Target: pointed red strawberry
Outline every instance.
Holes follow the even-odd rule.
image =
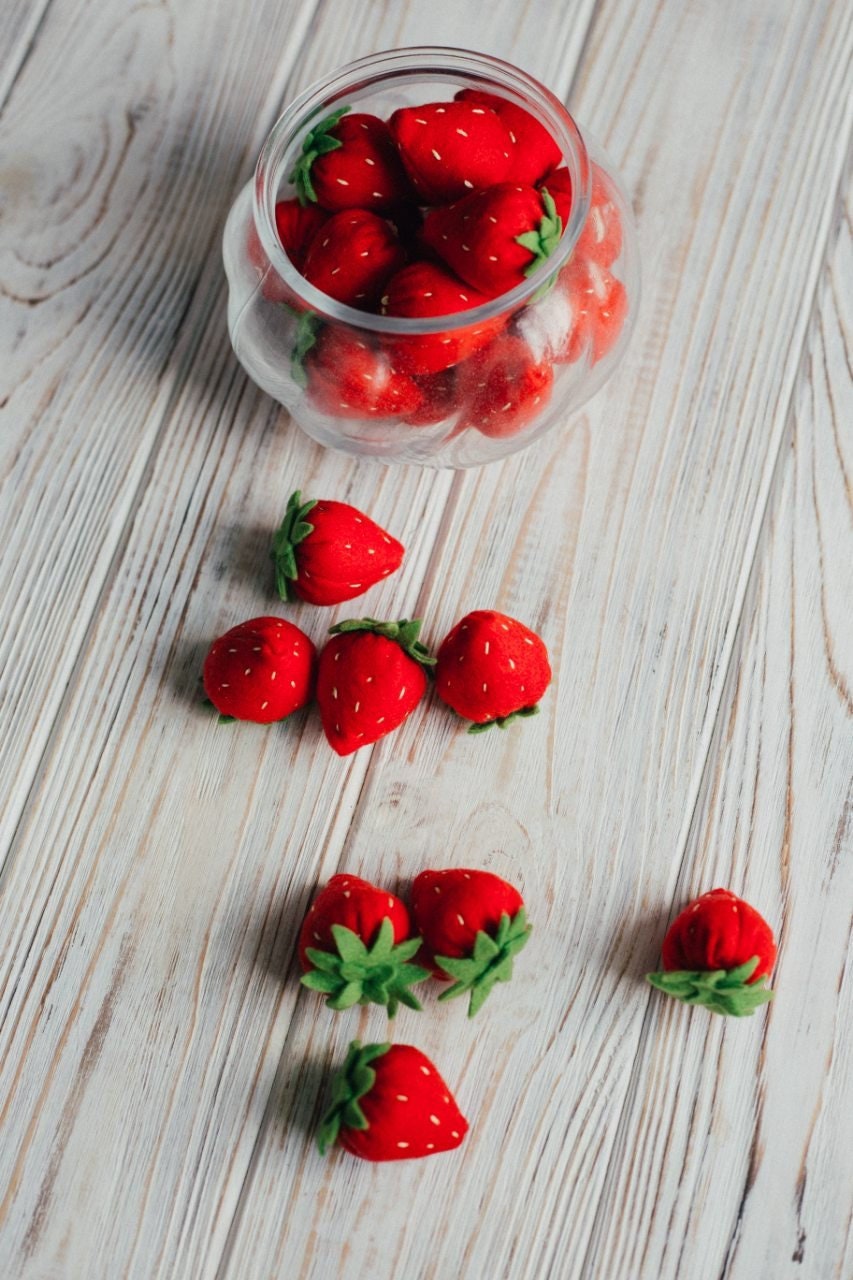
[[[456,94],[456,100],[470,102],[494,111],[507,128],[513,146],[511,167],[508,176],[514,182],[536,185],[562,162],[562,154],[559,147],[547,129],[528,111],[508,99],[477,89],[465,89]]]
[[[494,297],[524,282],[555,250],[562,236],[563,226],[548,191],[510,183],[501,183],[483,191],[473,193],[447,207],[432,209],[426,215],[422,235],[423,242],[440,256],[462,280],[485,295]]]
[[[598,164],[592,163],[592,175],[590,209],[573,254],[574,260],[590,260],[608,268],[620,255],[622,248],[622,228],[617,195],[607,174]],[[550,180],[545,185],[553,192]]]
[[[203,681],[207,697],[223,718],[269,723],[283,719],[307,703],[312,695],[316,650],[310,639],[297,627],[283,619],[266,616],[246,621],[231,629],[213,643],[204,662]]]
[[[322,120],[309,131],[302,144],[302,153],[290,177],[303,204],[318,202],[325,210],[336,211],[353,208],[386,212],[412,197],[412,191],[386,123],[372,115],[359,113],[349,114],[350,108],[345,106]]]
[[[398,417],[414,411],[422,404],[422,393],[410,376],[394,368],[387,354],[368,345],[356,331],[337,326],[328,326],[322,330],[304,357],[304,372],[301,376],[307,383],[308,397],[314,408],[332,417],[348,419]],[[299,351],[294,351],[294,358],[299,365]]]
[[[425,426],[434,425],[450,417],[459,407],[458,382],[457,371],[454,367],[436,373],[423,375],[415,378],[423,396],[422,405],[406,417],[406,424],[413,426]]]
[[[515,718],[532,716],[538,712],[538,703],[552,680],[546,646],[537,635],[517,620],[493,610],[477,610],[463,617],[447,635],[439,648],[435,672],[437,693],[441,699],[461,716],[472,721],[469,732],[480,732],[496,724],[502,729]]]
[[[356,876],[344,874],[333,876],[314,901],[305,918],[299,938],[299,959],[303,971],[302,984],[327,996],[326,1005],[335,1010],[343,1010],[357,1004],[380,1004],[393,1018],[400,1003],[417,1011],[422,1007],[409,988],[431,976],[428,970],[410,962],[420,948],[421,939],[412,935],[408,910],[399,898]]]
[[[295,199],[277,202],[275,209],[275,220],[279,239],[288,256],[297,268],[301,271],[310,242],[319,230],[328,220],[327,212],[315,205],[303,206]]]
[[[387,281],[381,303],[382,314],[410,318],[448,316],[486,303],[488,299],[458,279],[444,266],[427,262],[416,262],[399,270]],[[431,335],[401,335],[384,339],[383,346],[391,353],[395,367],[413,374],[435,373],[455,365],[486,344],[505,325],[505,317]]]
[[[391,226],[376,214],[361,210],[346,210],[332,216],[311,241],[304,259],[303,274],[310,283],[338,301],[360,309],[368,309],[378,303],[387,279],[405,263],[405,254]]]
[[[537,359],[528,344],[519,336],[504,334],[464,366],[465,424],[492,438],[506,438],[516,434],[535,422],[550,400],[553,382],[553,368],[546,354]]]
[[[546,189],[553,199],[557,213],[564,229],[568,223],[573,205],[572,182],[568,167],[563,166],[551,172],[541,183],[536,184],[540,190]]]
[[[597,363],[608,354],[618,340],[628,313],[628,298],[624,285],[605,268],[594,261],[573,260],[561,275],[558,288],[564,289],[569,299],[572,312],[572,324],[565,347],[553,357],[558,363],[575,361],[588,349],[592,365]]]
[[[422,935],[425,955],[437,977],[455,983],[438,998],[443,1001],[470,992],[468,1016],[473,1018],[497,982],[509,981],[512,976],[513,958],[527,943],[532,929],[527,923],[523,900],[516,888],[492,872],[469,869],[451,869],[442,871],[424,871],[417,876],[412,887],[412,907],[417,929]]]
[[[647,975],[648,981],[661,991],[691,1005],[700,1005],[722,1015],[746,1016],[771,999],[774,993],[763,986],[776,960],[776,945],[771,928],[755,909],[727,889],[715,889],[692,901],[672,922],[664,939],[662,950],[663,971]]]
[[[381,622],[368,618],[344,621],[331,629],[331,637],[320,655],[316,695],[324,732],[332,748],[342,757],[378,740],[401,725],[423,697],[427,687],[425,668],[435,661],[418,639],[421,621]]]
[[[389,120],[389,128],[411,182],[424,203],[437,204],[458,200],[468,192],[485,188],[505,180],[510,171],[513,147],[506,127],[494,111],[474,103],[462,102],[440,102],[396,110]]]
[[[362,1046],[359,1041],[352,1041],[344,1065],[332,1082],[332,1101],[318,1132],[318,1148],[322,1155],[336,1143],[355,1156],[373,1162],[418,1158],[454,1149],[460,1145],[468,1129],[468,1124],[435,1066],[419,1049],[408,1045],[370,1044]]]
[[[357,597],[400,567],[404,553],[403,546],[361,511],[349,504],[328,500],[302,502],[300,491],[296,491],[290,498],[282,525],[274,536],[271,555],[275,565],[277,591],[283,600],[299,599],[315,605],[332,605]]]

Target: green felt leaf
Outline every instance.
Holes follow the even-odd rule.
[[[330,927],[339,955],[343,961],[357,963],[366,959],[368,952],[367,947],[355,932],[341,925],[335,924]]]
[[[219,724],[221,724],[234,722],[237,718],[236,717],[220,713],[217,718]]]
[[[392,921],[387,916],[382,922],[369,948],[355,932],[335,923],[331,928],[335,952],[306,948],[306,956],[312,968],[301,980],[305,987],[328,994],[327,1005],[334,1010],[343,1010],[357,1003],[381,1005],[392,1018],[400,1002],[414,1009],[420,1009],[420,1004],[410,993],[410,987],[432,976],[428,969],[407,962],[421,947],[421,938],[408,939],[395,946]]]
[[[497,982],[508,982],[512,975],[513,958],[524,948],[533,929],[527,924],[526,911],[522,906],[513,918],[504,912],[493,937],[481,929],[476,936],[472,956],[461,958],[435,956],[436,965],[456,981],[438,997],[441,1002],[470,992],[468,1016],[474,1017]]]
[[[521,708],[504,717],[498,717],[493,720],[480,723],[474,723],[469,726],[468,733],[473,734],[483,733],[494,727],[504,730],[515,720],[530,718],[539,714],[540,709],[538,705]]]
[[[362,985],[359,981],[347,982],[337,993],[331,996],[326,1002],[329,1007],[336,1011],[342,1011],[353,1006],[361,1000],[362,992]]]
[[[429,667],[435,664],[436,660],[418,638],[422,624],[421,619],[392,621],[381,621],[371,618],[345,620],[330,628],[330,634],[343,634],[364,631],[380,635],[398,643],[407,655],[425,667]]]
[[[275,569],[276,589],[281,599],[291,601],[297,598],[291,584],[298,579],[298,568],[294,548],[313,532],[314,527],[305,518],[316,505],[316,499],[302,503],[300,491],[296,490],[290,497],[282,524],[273,536],[270,553]]]
[[[301,976],[300,981],[306,988],[326,994],[332,994],[338,990],[340,984],[336,975],[318,969],[314,969]]]
[[[547,189],[543,188],[541,193],[544,215],[537,228],[516,237],[516,242],[533,254],[532,260],[523,273],[528,276],[534,273],[555,250],[561,238],[563,229],[562,221],[557,213],[554,201]]]
[[[351,109],[348,105],[337,110],[314,125],[306,134],[302,144],[302,152],[289,176],[289,180],[294,184],[299,200],[302,205],[317,201],[317,195],[311,179],[311,168],[318,157],[341,147],[342,143],[330,135],[330,131],[335,127],[343,116]]]
[[[291,376],[296,384],[303,389],[308,385],[308,378],[305,366],[305,358],[315,344],[323,322],[317,314],[311,311],[305,311],[300,314],[295,333],[294,344],[291,351],[290,368]]]
[[[648,974],[647,979],[653,987],[689,1005],[697,1005],[724,1016],[750,1016],[756,1009],[773,998],[773,991],[765,987],[766,974],[753,983],[748,982],[760,962],[756,956],[730,970],[689,971],[685,970],[664,971]]]
[[[345,1062],[332,1081],[330,1104],[319,1126],[317,1137],[319,1150],[322,1155],[337,1141],[341,1127],[363,1130],[368,1129],[368,1123],[358,1102],[375,1086],[376,1073],[370,1064],[390,1049],[390,1043],[376,1043],[363,1046],[355,1039],[350,1045]]]

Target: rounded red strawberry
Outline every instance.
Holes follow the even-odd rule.
[[[298,944],[300,964],[303,970],[302,984],[327,996],[326,1004],[335,1010],[373,1003],[386,1007],[389,1015],[394,1016],[400,1003],[418,1011],[422,1007],[410,990],[411,986],[429,977],[429,970],[409,962],[420,948],[421,938],[412,937],[408,910],[399,898],[352,874],[334,875],[312,904],[303,923]]]
[[[450,416],[459,408],[457,371],[452,367],[439,372],[420,376],[415,378],[423,396],[422,405],[406,417],[406,424],[413,426],[429,426],[443,421]]]
[[[493,110],[505,125],[513,146],[509,178],[520,183],[536,185],[562,162],[562,153],[554,138],[541,122],[528,111],[510,100],[478,89],[465,89],[456,94],[456,100],[469,102]]]
[[[332,1082],[332,1102],[321,1123],[318,1135],[319,1151],[323,1154],[336,1143],[355,1156],[373,1162],[418,1158],[454,1149],[460,1145],[468,1129],[468,1124],[435,1066],[419,1049],[409,1045],[370,1044],[362,1046],[359,1041],[352,1041],[344,1065]]]
[[[331,629],[331,637],[319,658],[316,696],[324,732],[332,748],[342,757],[378,740],[401,725],[423,697],[427,687],[425,668],[435,661],[418,639],[421,625],[420,620],[383,622],[368,618],[341,622]]]
[[[516,717],[528,717],[538,712],[538,702],[550,684],[551,674],[547,650],[539,636],[515,619],[493,610],[477,610],[463,617],[447,635],[439,648],[435,672],[437,693],[441,699],[461,716],[473,722],[468,732],[480,732],[496,724],[502,729]]]
[[[292,494],[281,526],[274,536],[271,554],[275,567],[277,591],[283,600],[299,599],[315,605],[332,605],[357,597],[399,568],[404,554],[404,546],[360,510],[348,504],[329,500],[302,501],[300,491]]]
[[[304,258],[302,272],[309,282],[335,300],[363,310],[377,304],[388,278],[405,263],[405,254],[392,227],[377,214],[361,210],[346,210],[332,216],[312,239]]]
[[[424,221],[422,240],[465,282],[485,295],[494,297],[524,282],[556,249],[563,232],[563,223],[547,190],[505,182],[471,194],[449,206],[430,210]]]
[[[444,266],[422,261],[410,264],[397,272],[387,281],[381,303],[382,314],[410,318],[449,316],[486,303],[488,299],[458,279]],[[504,316],[492,320],[435,334],[423,335],[401,335],[384,339],[383,344],[392,356],[395,367],[409,373],[421,375],[439,372],[458,363],[486,344],[506,323]]]
[[[485,188],[505,180],[511,169],[513,147],[506,127],[494,111],[474,103],[456,101],[434,103],[399,109],[389,119],[389,128],[411,182],[424,203],[437,204],[457,200],[468,192]]]
[[[401,202],[411,199],[412,192],[386,123],[372,115],[359,113],[349,114],[351,108],[343,107],[321,121],[308,132],[302,144],[302,153],[290,177],[303,204],[318,202],[325,210],[336,211],[353,208],[387,212]]]
[[[264,723],[282,720],[307,703],[311,699],[316,655],[315,647],[307,635],[288,621],[276,617],[264,616],[241,623],[214,641],[204,662],[203,681],[206,695],[222,717]]]
[[[763,985],[775,965],[776,945],[771,928],[756,910],[729,890],[715,889],[692,901],[675,919],[669,927],[662,946],[663,971],[647,975],[649,982],[658,989],[690,1005],[700,1005],[721,1015],[746,1016],[771,999],[774,993]]]
[[[412,887],[412,906],[417,928],[422,935],[425,954],[437,978],[454,980],[452,986],[438,998],[443,1001],[470,992],[468,1016],[473,1018],[497,982],[510,981],[514,957],[527,943],[532,929],[527,923],[523,899],[515,887],[495,874],[480,870],[455,868],[443,871],[424,871],[417,876]]]
[[[355,331],[336,326],[326,326],[304,355],[301,378],[306,382],[309,400],[318,411],[333,417],[348,419],[396,417],[406,415],[418,409],[422,402],[422,392],[409,375],[394,368],[387,352],[372,347]],[[300,351],[294,350],[295,374],[299,371]]]
[[[275,208],[275,221],[279,239],[288,256],[297,268],[301,270],[309,245],[316,234],[327,221],[329,216],[327,212],[315,205],[303,206],[296,198],[278,202]]]
[[[590,205],[588,216],[575,247],[573,256],[577,260],[587,259],[608,268],[620,255],[622,248],[622,226],[616,194],[608,175],[602,168],[593,162]],[[550,179],[545,185],[553,193]]]
[[[566,291],[572,311],[572,323],[564,349],[553,356],[557,362],[573,362],[588,350],[590,361],[594,365],[608,354],[619,339],[628,313],[628,300],[626,288],[608,269],[594,262],[574,259],[561,275],[559,287]]]
[[[553,367],[545,352],[538,359],[523,338],[505,333],[484,351],[474,357],[464,368],[465,424],[492,438],[501,438],[513,436],[534,422],[550,401],[553,383]]]

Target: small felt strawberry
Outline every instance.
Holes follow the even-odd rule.
[[[559,243],[564,228],[548,190],[505,182],[467,196],[449,206],[430,210],[426,216],[422,233],[423,242],[440,256],[462,280],[485,295],[494,297],[519,285],[551,255]]]
[[[420,1050],[411,1045],[370,1044],[362,1046],[359,1041],[352,1041],[344,1065],[332,1082],[332,1099],[318,1132],[318,1148],[322,1155],[336,1143],[355,1156],[373,1162],[418,1158],[454,1149],[460,1145],[468,1129],[468,1124],[435,1066]]]
[[[275,567],[277,591],[283,600],[299,599],[315,605],[332,605],[357,597],[400,567],[404,553],[404,547],[365,514],[349,504],[328,500],[302,502],[300,491],[296,491],[290,497],[283,522],[273,539],[271,554]]]
[[[437,693],[441,699],[461,716],[473,722],[469,733],[480,733],[494,725],[504,729],[514,718],[534,716],[538,711],[538,703],[551,681],[551,671],[546,646],[536,634],[518,621],[494,610],[477,610],[463,617],[446,636],[438,651],[435,674]]]
[[[374,1003],[384,1006],[392,1018],[401,1002],[416,1011],[422,1007],[409,988],[429,977],[429,970],[409,962],[421,947],[420,937],[412,938],[409,914],[404,903],[397,897],[356,876],[334,875],[309,908],[301,930],[298,945],[300,963],[303,970],[302,984],[327,996],[326,1005],[335,1010]]]
[[[552,172],[539,184],[540,188],[545,187],[553,200],[564,230],[568,223],[573,205],[572,182],[568,167],[562,166]]]
[[[465,394],[465,424],[494,439],[513,436],[533,423],[549,402],[553,384],[553,368],[547,353],[537,357],[522,337],[504,333],[483,352],[474,357],[464,368]]]
[[[536,185],[561,163],[562,154],[557,144],[547,129],[528,111],[508,99],[477,89],[465,89],[456,94],[456,100],[470,102],[493,110],[505,125],[513,146],[510,176],[515,182]]]
[[[332,216],[312,239],[304,259],[302,270],[306,279],[317,288],[338,301],[360,309],[368,309],[378,302],[388,278],[404,264],[406,255],[391,226],[376,214],[362,210],[346,210]]]
[[[412,192],[386,123],[371,114],[350,113],[350,107],[343,107],[321,121],[308,132],[302,144],[302,153],[290,177],[302,204],[316,203],[333,212],[353,208],[387,212],[398,204],[411,198]]]
[[[297,268],[301,271],[309,245],[318,231],[328,220],[328,213],[316,205],[303,206],[296,198],[278,202],[275,208],[275,220],[279,239],[288,256]]]
[[[280,618],[264,616],[241,623],[214,641],[204,661],[203,682],[207,697],[223,718],[269,723],[283,719],[307,703],[312,693],[316,653],[313,643],[298,627]]]
[[[437,204],[457,200],[468,192],[485,188],[505,180],[510,172],[513,148],[507,128],[495,112],[476,103],[462,102],[440,102],[396,110],[389,120],[389,128],[411,182],[424,203]]]
[[[403,416],[415,411],[422,403],[422,392],[410,376],[394,368],[387,352],[371,348],[356,331],[337,326],[326,326],[316,339],[310,335],[310,346],[304,356],[301,377],[307,383],[308,397],[314,408],[327,415],[344,419],[381,418]],[[294,351],[294,360],[299,367],[299,351]]]
[[[454,868],[443,871],[424,871],[417,876],[412,886],[412,907],[417,929],[422,935],[426,956],[437,978],[454,979],[453,985],[439,996],[439,1000],[447,1000],[466,993],[470,994],[468,1017],[474,1017],[497,982],[509,981],[512,976],[513,958],[527,943],[532,929],[527,923],[523,899],[514,886],[493,873],[480,870]]]
[[[590,260],[608,268],[619,257],[622,247],[622,227],[616,193],[606,172],[593,162],[590,205],[589,213],[574,250],[574,260]],[[553,188],[550,178],[546,184],[553,195]]]
[[[406,424],[414,426],[429,426],[443,421],[456,411],[459,406],[457,370],[452,367],[440,372],[417,377],[416,381],[424,396],[421,406],[406,417]]]
[[[772,999],[773,992],[763,986],[776,960],[776,945],[771,928],[756,910],[729,890],[715,889],[694,900],[674,919],[665,936],[662,948],[663,971],[647,975],[649,982],[658,989],[690,1005],[701,1005],[713,1012],[734,1016],[750,1016],[756,1008]]]
[[[572,312],[572,323],[565,346],[553,356],[558,363],[575,361],[588,349],[593,366],[608,354],[618,340],[628,313],[628,300],[626,288],[608,269],[593,261],[574,259],[561,275],[559,285],[568,295]]]
[[[381,303],[381,314],[410,318],[447,316],[484,304],[489,299],[461,281],[442,265],[422,261],[410,264],[398,271],[387,281]],[[426,335],[402,335],[384,339],[383,345],[391,353],[395,367],[413,374],[427,374],[439,372],[458,363],[487,343],[505,325],[505,318],[501,317],[474,325],[451,329],[446,332]]]
[[[401,725],[423,697],[427,687],[425,668],[435,661],[419,641],[420,621],[382,622],[367,618],[341,622],[331,629],[331,637],[320,655],[316,695],[325,736],[337,754],[344,756],[376,741]]]

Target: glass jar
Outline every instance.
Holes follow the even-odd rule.
[[[260,154],[254,178],[236,198],[225,227],[223,253],[229,288],[228,327],[235,354],[254,381],[287,408],[305,432],[322,445],[383,461],[452,467],[480,465],[519,450],[566,420],[610,375],[623,354],[637,312],[639,281],[637,242],[630,207],[603,153],[578,127],[558,98],[525,72],[492,57],[454,49],[424,47],[375,54],[348,65],[298,98],[276,122]],[[332,299],[303,278],[286,254],[276,232],[275,204],[296,194],[289,180],[309,129],[343,106],[385,118],[399,108],[452,99],[462,89],[478,89],[510,100],[538,118],[558,144],[570,183],[571,201],[559,243],[523,283],[479,306],[442,317],[410,318],[366,313]],[[412,354],[437,341],[445,344],[453,362],[440,372],[423,373]],[[353,369],[370,369],[371,398],[365,383],[347,398]],[[390,413],[386,391],[391,378],[407,388]]]

